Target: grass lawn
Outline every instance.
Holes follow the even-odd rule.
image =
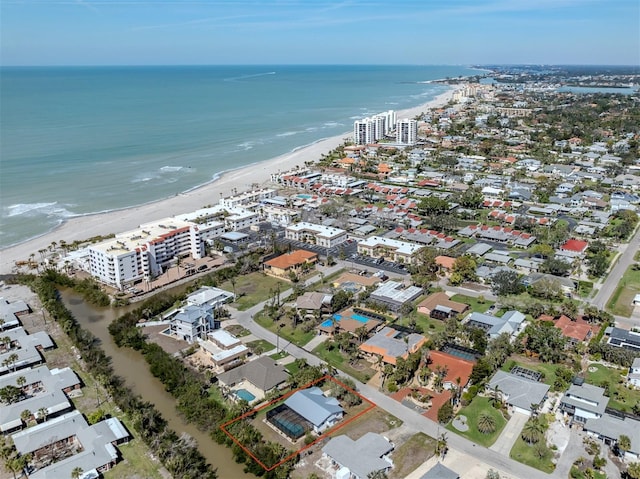
[[[277,361],[284,358],[284,357],[288,356],[288,353],[284,351],[281,351],[268,356],[276,361]]]
[[[535,445],[528,445],[519,435],[510,453],[511,458],[517,461],[530,466],[547,473],[552,473],[556,465],[551,462],[552,452],[544,459],[540,459],[535,453]]]
[[[466,295],[456,294],[450,298],[451,301],[463,303],[468,304],[473,312],[477,312],[482,313],[486,312],[494,303],[494,302],[485,299],[481,304],[478,300],[478,298],[471,297]]]
[[[302,348],[305,345],[317,334],[315,328],[305,332],[302,327],[302,323],[300,323],[294,328],[290,322],[281,322],[277,324],[269,317],[261,313],[254,316],[254,320],[259,324],[277,334],[284,340],[295,344]],[[278,328],[278,324],[283,326]]]
[[[427,315],[419,313],[415,310],[408,316],[403,316],[397,319],[395,323],[402,326],[409,327],[412,320],[415,320],[416,329],[427,335],[430,335],[440,331],[444,330],[445,324],[443,321],[431,318]]]
[[[246,346],[249,347],[254,354],[263,354],[261,353],[274,350],[276,346],[272,344],[265,340],[260,339],[246,343]]]
[[[296,362],[292,362],[292,363],[287,364],[284,366],[287,371],[289,371],[290,374],[294,374],[298,372],[300,368],[298,364]]]
[[[640,391],[626,388],[623,377],[627,370],[608,368],[600,364],[590,364],[587,370],[586,382],[597,386],[604,387],[603,384],[608,382],[610,386],[610,398],[608,406],[619,411],[631,412],[633,406],[640,402]],[[588,371],[591,369],[595,369],[595,371]]]
[[[243,337],[248,335],[252,333],[248,330],[238,324],[235,324],[224,327],[225,330],[237,337]]]
[[[393,453],[394,468],[390,471],[389,475],[390,479],[401,479],[406,477],[418,467],[434,455],[435,451],[435,446],[436,440],[421,432],[412,436],[405,442],[396,449]]]
[[[578,467],[574,465],[570,471],[570,477],[574,479],[587,479],[591,477],[594,479],[607,479],[606,473],[602,472],[593,470],[594,475],[590,476],[585,475]]]
[[[142,443],[139,439],[126,444],[122,444],[117,446],[122,455],[123,460],[114,468],[103,473],[104,479],[129,479],[133,477],[142,477],[152,479],[161,479],[165,477],[159,470],[164,467],[156,460],[151,458],[149,451]]]
[[[261,272],[255,272],[250,274],[237,276],[235,280],[236,281],[235,288],[230,281],[226,281],[219,286],[222,289],[229,291],[235,291],[237,298],[235,302],[230,304],[239,310],[243,311],[250,308],[255,305],[272,297],[277,285],[280,284],[280,292],[285,291],[291,287],[290,283],[275,278],[267,275]]]
[[[355,366],[351,365],[349,362],[349,358],[345,357],[337,348],[330,350],[327,349],[327,341],[317,346],[313,351],[313,353],[327,362],[334,367],[352,376],[358,380],[365,383],[373,376],[375,372],[365,360],[359,359]]]
[[[616,289],[607,303],[607,310],[615,315],[630,317],[633,311],[633,302],[634,296],[640,292],[640,269],[636,269],[634,264],[627,268]]]
[[[446,426],[446,429],[465,437],[470,440],[485,447],[489,447],[496,441],[507,422],[500,411],[494,408],[490,403],[489,398],[476,396],[471,403],[460,411],[457,415],[463,415],[467,418],[465,423],[469,426],[469,430],[464,432],[457,430],[451,423]],[[477,426],[478,419],[483,412],[490,414],[494,418],[496,425],[496,430],[492,433],[488,434],[484,434],[478,431]]]
[[[578,292],[579,296],[584,298],[589,297],[593,289],[593,282],[587,281],[579,281],[578,284]]]

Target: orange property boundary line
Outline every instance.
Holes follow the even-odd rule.
[[[321,378],[300,387],[258,408],[255,408],[221,425],[220,428],[231,440],[241,448],[257,463],[267,471],[270,471],[290,460],[302,452],[308,449],[323,439],[375,408],[376,404],[371,401],[330,375],[326,375]],[[306,389],[324,380],[328,380],[337,384],[357,396],[364,402],[368,403],[369,407],[347,420],[340,423],[323,433],[311,443],[294,452],[277,463],[269,467],[264,464],[245,446],[239,442],[237,438],[226,429],[230,425],[236,422],[254,414],[276,403],[284,400],[296,392],[300,390]]]

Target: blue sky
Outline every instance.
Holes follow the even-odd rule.
[[[349,1],[303,0],[3,0],[0,4],[0,64],[5,65],[129,65],[210,64],[475,64],[498,63],[594,64],[640,64],[640,0],[355,0]]]

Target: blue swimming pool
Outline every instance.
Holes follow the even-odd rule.
[[[235,393],[239,398],[248,401],[246,402],[251,402],[257,398],[254,395],[248,391],[244,389],[237,389]]]
[[[352,314],[350,317],[355,320],[365,324],[371,319],[364,316],[356,314]],[[323,327],[328,327],[332,326],[333,322],[333,321],[329,319],[330,320],[326,320],[320,325]],[[333,315],[335,321],[338,322],[342,319],[342,315],[336,314]]]
[[[298,194],[297,197],[303,199],[308,199],[312,198],[312,195],[308,194]]]

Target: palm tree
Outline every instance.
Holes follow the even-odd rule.
[[[71,479],[79,479],[82,475],[83,473],[83,469],[80,467],[75,467],[71,472]]]
[[[492,390],[490,392],[490,401],[492,405],[496,408],[501,408],[503,403],[503,399],[502,392],[497,384],[496,384]]]
[[[627,470],[627,475],[633,479],[640,479],[640,462],[635,462],[630,464],[629,463]]]
[[[617,446],[620,456],[624,456],[627,451],[630,450],[631,446],[631,442],[629,436],[625,435],[620,435],[618,439]]]
[[[37,419],[42,422],[46,421],[48,413],[48,409],[46,407],[42,407],[40,408],[39,408],[36,414]]]
[[[443,433],[438,436],[436,443],[435,451],[436,455],[440,455],[440,456],[444,457],[447,451],[448,447],[446,433]]]
[[[477,426],[478,431],[484,434],[489,434],[495,432],[496,428],[496,421],[494,417],[487,413],[481,413],[478,419]]]
[[[22,411],[20,415],[21,420],[23,421],[25,425],[28,425],[28,423],[32,415],[31,411],[27,409],[26,409]]]
[[[540,421],[536,418],[531,418],[525,424],[522,430],[521,435],[522,439],[529,444],[533,444],[538,442],[542,439],[544,432],[544,427]]]
[[[17,386],[21,389],[25,386],[26,382],[26,378],[23,376],[19,376],[16,380],[16,382]]]

